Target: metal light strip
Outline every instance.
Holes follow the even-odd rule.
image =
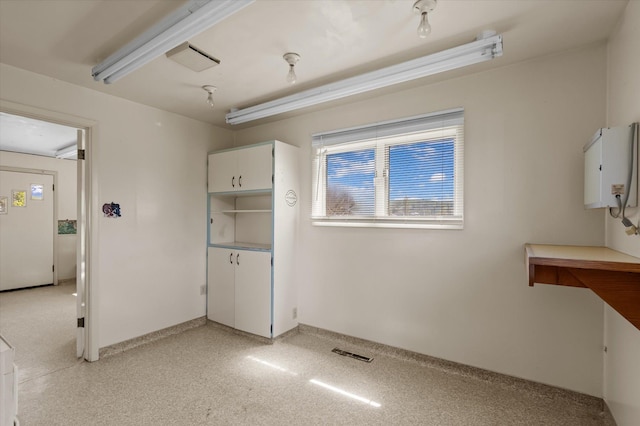
[[[486,61],[502,56],[502,35],[495,35],[480,40],[412,60],[304,91],[265,103],[233,111],[226,115],[226,122],[230,124],[239,124],[303,108],[408,81]]]
[[[92,69],[92,76],[97,81],[102,80],[107,84],[112,83],[173,48],[254,2],[256,0],[190,0],[187,4],[181,7],[158,23],[110,56]]]

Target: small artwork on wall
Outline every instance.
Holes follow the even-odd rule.
[[[12,190],[12,206],[15,207],[26,207],[27,199],[26,191],[22,190]]]
[[[111,203],[107,203],[103,204],[102,209],[103,212],[105,217],[114,218],[122,217],[121,216],[121,211],[120,204],[119,204],[112,202]]]
[[[58,223],[58,234],[77,234],[77,221],[75,220],[59,220]]]
[[[43,184],[31,184],[31,199],[34,200],[43,200],[44,198],[44,188]]]
[[[7,214],[8,210],[8,197],[4,196],[0,196],[0,214]]]

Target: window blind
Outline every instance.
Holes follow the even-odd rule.
[[[463,228],[463,201],[464,109],[455,109],[430,114],[312,135],[313,158],[312,219],[315,225],[454,228]]]

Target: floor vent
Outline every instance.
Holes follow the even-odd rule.
[[[333,348],[332,352],[340,355],[350,357],[355,359],[358,360],[369,363],[373,361],[373,358],[361,355],[346,351],[337,348]]]

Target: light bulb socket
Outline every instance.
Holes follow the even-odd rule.
[[[206,91],[207,93],[212,94],[217,90],[217,87],[210,85],[205,85],[201,87],[203,88],[202,89]]]
[[[424,13],[428,13],[432,12],[435,8],[437,4],[437,0],[418,0],[413,4],[413,9],[415,13],[421,15]]]
[[[296,53],[290,52],[283,54],[283,59],[291,66],[295,66],[300,59],[300,55]]]

